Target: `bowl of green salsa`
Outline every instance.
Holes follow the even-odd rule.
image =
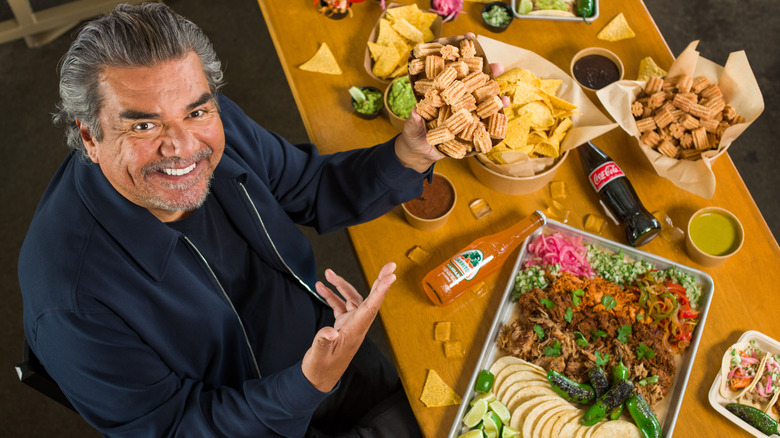
[[[720,265],[728,258],[738,252],[744,242],[744,231],[742,225],[735,215],[724,209],[717,207],[707,207],[699,210],[692,215],[688,223],[686,241],[686,249],[691,259],[704,266],[711,267]]]
[[[355,87],[350,88],[349,92],[352,97],[351,102],[353,108],[359,117],[366,119],[372,119],[378,116],[384,107],[383,94],[381,90],[372,86],[366,86],[361,88]]]
[[[514,16],[511,6],[502,1],[494,1],[485,5],[482,10],[481,16],[486,27],[491,31],[495,33],[499,33],[505,31],[511,23],[514,17]]]

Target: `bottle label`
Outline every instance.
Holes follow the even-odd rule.
[[[600,192],[603,187],[613,180],[620,177],[625,177],[625,175],[621,169],[612,160],[599,166],[589,174],[589,179],[592,186],[596,192]]]
[[[470,280],[476,276],[480,268],[483,263],[484,255],[482,251],[478,249],[471,249],[458,254],[453,257],[447,265],[447,267],[458,280]]]

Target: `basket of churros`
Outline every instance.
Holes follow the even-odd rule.
[[[570,76],[553,64],[532,52],[484,37],[459,36],[446,38],[416,46],[410,56],[408,69],[418,103],[416,110],[426,121],[429,142],[445,154],[456,159],[467,158],[472,172],[481,183],[498,192],[514,195],[530,193],[540,189],[551,179],[571,149],[616,127],[587,97]],[[503,64],[505,71],[501,76],[493,77],[489,62]],[[506,108],[501,98],[510,102]]]
[[[701,57],[696,49],[699,41],[693,41],[678,57],[664,76],[651,76],[645,81],[622,80],[597,91],[597,95],[605,108],[625,131],[634,138],[657,174],[669,180],[681,188],[709,200],[713,195],[717,184],[711,167],[713,162],[726,151],[735,139],[760,115],[764,108],[763,98],[744,51],[732,53],[723,67]]]

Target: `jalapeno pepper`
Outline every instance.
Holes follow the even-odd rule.
[[[591,17],[594,13],[594,0],[577,0],[577,15],[584,18]]]
[[[590,385],[584,384],[574,381],[559,373],[553,370],[549,370],[547,374],[547,378],[554,392],[555,392],[566,400],[581,404],[589,404],[595,397],[595,391]]]
[[[604,394],[609,388],[609,383],[606,372],[600,366],[596,365],[589,370],[588,374],[589,380],[591,385],[595,391],[595,397],[597,398]]]
[[[615,384],[592,405],[584,414],[580,421],[581,425],[591,426],[596,424],[606,417],[608,413],[622,404],[632,393],[634,386],[632,382],[628,380],[622,380]]]
[[[645,399],[641,394],[635,392],[627,399],[625,404],[628,411],[644,438],[661,438],[661,427],[657,418]]]
[[[613,367],[612,374],[612,385],[616,384],[622,380],[628,379],[629,375],[629,371],[622,361],[622,357],[621,356],[619,363]],[[619,418],[623,411],[623,403],[615,408],[610,412],[609,416],[611,420],[615,420]]]

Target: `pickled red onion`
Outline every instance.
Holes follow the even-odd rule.
[[[429,10],[443,17],[442,21],[445,22],[455,19],[462,12],[463,6],[463,0],[432,0],[431,4],[432,8]]]
[[[534,257],[528,260],[524,263],[524,267],[535,265],[560,265],[562,270],[580,276],[585,276],[591,278],[595,275],[587,259],[587,250],[581,242],[581,236],[572,237],[566,236],[560,233],[555,233],[548,236],[541,235],[528,245],[528,250]]]
[[[759,362],[758,359],[748,356],[742,356],[741,358],[741,362],[747,364],[754,364]]]

